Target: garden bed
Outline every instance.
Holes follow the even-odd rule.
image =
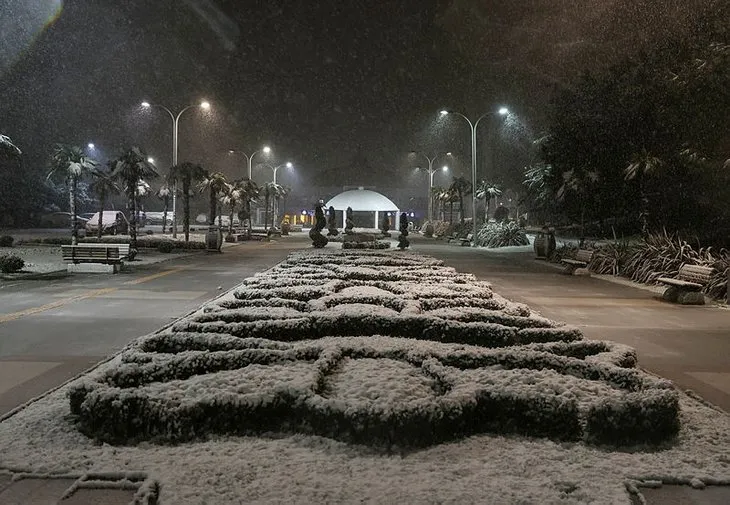
[[[82,432],[101,441],[124,444],[147,440],[176,442],[221,434],[247,435],[273,431],[315,434],[349,442],[389,447],[425,446],[482,432],[507,433],[615,445],[671,441],[680,428],[678,395],[669,383],[636,370],[636,357],[632,349],[605,342],[583,341],[580,330],[534,315],[526,305],[512,303],[493,292],[489,284],[444,266],[440,261],[410,253],[324,250],[293,253],[282,264],[248,279],[231,295],[209,305],[163,332],[139,339],[127,348],[116,365],[75,385],[69,394],[71,410]]]

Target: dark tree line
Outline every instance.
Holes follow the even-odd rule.
[[[610,233],[611,228],[620,233],[647,232],[664,228],[697,236],[705,243],[726,244],[730,239],[730,39],[726,23],[718,21],[727,17],[716,14],[702,25],[702,32],[690,39],[664,41],[652,51],[629,58],[600,73],[587,73],[555,95],[551,109],[549,131],[540,141],[541,162],[528,169],[526,183],[545,220],[586,224],[588,233]]]

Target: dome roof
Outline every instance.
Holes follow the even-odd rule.
[[[354,211],[397,211],[398,207],[389,199],[380,193],[370,190],[359,189],[345,191],[334,197],[325,204],[327,208],[331,206],[338,210],[346,210],[349,206]]]

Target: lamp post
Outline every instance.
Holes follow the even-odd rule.
[[[229,154],[240,153],[245,157],[247,161],[248,175],[248,179],[252,181],[252,162],[255,155],[261,152],[265,154],[270,154],[271,150],[269,146],[264,146],[262,149],[255,151],[249,156],[245,152],[238,150],[229,150]]]
[[[274,166],[267,164],[262,165],[269,167],[273,172],[273,184],[277,183],[276,179],[276,175],[279,169],[285,167],[290,169],[294,166],[291,162],[287,162],[278,166]],[[272,210],[274,227],[276,226],[278,209],[276,204],[273,212]]]
[[[422,153],[417,153],[415,150],[410,153],[414,155],[421,154],[428,162],[429,183],[428,196],[428,220],[431,221],[433,220],[433,198],[432,194],[433,182],[433,175],[439,169],[434,169],[433,165],[437,158],[442,155],[451,156],[451,152],[442,153],[434,155],[432,158]],[[446,166],[442,167],[442,171],[447,171],[449,167]]]
[[[179,119],[186,110],[196,106],[194,103],[185,107],[176,114],[175,114],[168,108],[160,104],[152,104],[144,100],[140,105],[145,108],[158,107],[166,111],[170,115],[173,125],[172,165],[177,167],[178,161],[178,131]],[[177,182],[175,182],[173,189],[173,201],[172,205],[173,209],[173,238],[177,238],[177,217],[176,210],[177,188]],[[210,108],[210,103],[206,101],[202,101],[199,105],[200,109],[207,110]]]
[[[466,120],[471,129],[471,143],[472,183],[472,247],[476,247],[477,227],[476,207],[477,203],[476,193],[477,175],[477,166],[476,162],[477,150],[477,138],[476,134],[479,123],[484,118],[495,114],[495,112],[488,112],[482,115],[474,122],[462,113],[448,110],[441,110],[440,113],[443,117],[449,114],[454,114],[459,116]],[[505,115],[509,113],[508,108],[502,107],[496,113],[500,115]]]

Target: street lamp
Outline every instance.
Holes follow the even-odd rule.
[[[197,105],[192,104],[185,107],[176,114],[175,114],[168,108],[160,104],[152,104],[144,100],[140,105],[144,108],[158,107],[166,111],[172,119],[173,129],[172,162],[173,166],[177,166],[178,162],[178,130],[179,120],[182,114],[187,110]],[[173,201],[172,205],[173,209],[173,238],[177,238],[177,217],[176,210],[177,188],[177,182],[175,182],[173,189]],[[204,110],[209,110],[211,106],[209,102],[203,100],[199,105],[200,108]]]
[[[261,165],[272,169],[273,173],[273,184],[276,184],[276,175],[279,169],[285,167],[290,169],[294,166],[291,162],[287,162],[278,166],[274,166],[267,164]],[[273,220],[274,226],[277,221],[277,217],[278,209],[275,204],[273,214]]]
[[[87,144],[87,146],[89,150],[94,150],[95,148],[95,144],[90,142],[90,143]]]
[[[476,134],[479,123],[484,118],[495,114],[495,112],[488,112],[482,115],[473,123],[467,116],[459,112],[446,110],[441,110],[439,115],[444,116],[450,114],[454,114],[459,116],[466,120],[471,129],[471,148],[472,176],[472,247],[476,247],[477,227],[476,209],[477,201],[476,195],[477,173],[476,157],[477,155],[477,138]],[[505,107],[501,107],[496,113],[500,115],[506,115],[510,111]]]
[[[148,163],[153,164],[154,164],[155,161],[153,157],[148,157],[147,159]]]
[[[443,154],[437,154],[434,156],[432,158],[422,153],[418,153],[415,151],[411,151],[411,155],[421,154],[428,162],[428,167],[427,171],[429,175],[428,205],[428,220],[431,221],[433,220],[433,197],[431,193],[433,186],[433,175],[438,169],[432,167],[437,158],[442,155],[451,156],[451,152],[441,153]],[[445,166],[441,169],[444,171],[448,171],[448,167]],[[426,170],[425,168],[420,170]]]
[[[247,160],[248,172],[248,179],[252,181],[252,162],[255,155],[261,152],[268,155],[271,151],[270,146],[264,146],[262,149],[255,151],[249,156],[245,152],[237,150],[228,150],[229,154],[239,153],[243,155]]]

